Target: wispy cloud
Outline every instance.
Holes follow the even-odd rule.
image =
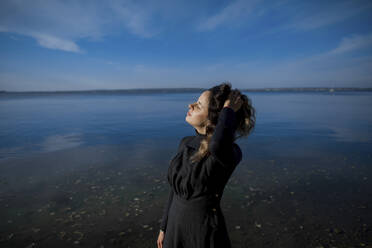
[[[149,38],[156,34],[156,30],[152,30],[148,28],[149,20],[153,14],[151,9],[138,5],[133,1],[120,1],[116,0],[102,1],[95,0],[89,1],[67,1],[51,0],[47,1],[37,0],[31,1],[17,0],[4,0],[0,2],[0,32],[7,32],[29,36],[35,38],[40,46],[47,48],[73,52],[81,52],[78,41],[85,38],[96,40],[100,40],[106,35],[115,30],[119,30],[124,29],[130,33],[142,37]]]
[[[354,35],[350,37],[344,37],[340,43],[339,46],[329,52],[331,54],[338,54],[348,52],[365,48],[372,46],[372,33],[364,35]]]
[[[289,15],[289,22],[281,27],[281,29],[291,29],[304,31],[314,29],[325,27],[345,20],[349,18],[357,15],[362,12],[366,12],[371,11],[372,7],[372,2],[363,0],[358,0],[354,1],[337,1],[330,4],[322,2],[312,2],[314,1],[307,2],[291,3],[291,5],[286,8],[286,11]]]
[[[252,73],[255,77],[261,81],[281,82],[289,84],[293,83],[299,85],[304,84],[317,86],[320,85],[331,87],[339,86],[340,87],[345,86],[350,87],[354,85],[370,87],[372,80],[372,58],[367,54],[354,57],[348,56],[348,52],[355,51],[368,51],[372,44],[372,34],[366,35],[355,35],[351,37],[344,37],[336,47],[322,53],[315,54],[301,58],[289,58],[281,60],[276,63],[263,61],[260,63],[253,63],[240,66],[240,71],[246,70]]]
[[[212,30],[223,24],[238,20],[240,22],[242,21],[242,17],[246,17],[253,12],[254,7],[259,1],[255,0],[251,1],[240,0],[236,0],[236,1],[230,4],[214,15],[209,17],[201,22],[197,27],[197,31],[205,31]]]
[[[217,13],[206,18],[197,25],[197,31],[209,31],[214,30],[224,25],[233,26],[239,24],[249,28],[252,23],[255,25],[261,25],[262,27],[256,35],[283,32],[290,30],[301,31],[308,31],[333,25],[349,19],[363,13],[369,13],[372,9],[372,2],[364,0],[346,1],[336,1],[331,3],[322,1],[306,1],[284,0],[280,1],[260,0],[248,1],[240,0],[236,0],[225,7]],[[266,25],[268,20],[276,20],[270,25]]]
[[[98,6],[93,4],[88,5],[84,5],[80,2],[54,1],[46,1],[36,0],[31,2],[22,0],[16,1],[6,0],[0,2],[0,31],[13,33],[32,37],[37,40],[40,46],[52,49],[59,49],[64,51],[77,52],[81,51],[76,41],[81,38],[99,38],[102,34],[102,28],[103,24],[96,12]]]
[[[40,45],[46,48],[64,50],[62,51],[77,52],[82,52],[78,45],[75,42],[67,40],[60,39],[60,38],[45,34],[40,34],[34,33],[29,36],[35,37],[34,38],[38,41],[39,45]]]
[[[119,22],[123,24],[126,28],[132,32],[132,33],[142,37],[149,38],[156,34],[156,30],[151,30],[147,28],[151,14],[144,8],[131,2],[127,1],[119,1],[115,0],[110,2],[110,6],[114,14],[117,18]]]

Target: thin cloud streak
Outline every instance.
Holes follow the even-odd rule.
[[[33,33],[29,35],[35,38],[40,46],[51,49],[63,50],[64,51],[81,53],[82,51],[77,44],[71,41],[67,40],[60,39],[60,38],[45,34],[41,34]]]
[[[36,39],[39,45],[46,48],[55,49],[72,52],[82,52],[77,43],[81,39],[87,38],[93,40],[101,40],[104,36],[109,34],[115,30],[125,28],[131,33],[146,38],[152,37],[157,32],[146,28],[152,13],[137,6],[132,1],[119,1],[111,0],[104,3],[100,1],[90,1],[86,2],[78,1],[73,2],[52,0],[48,1],[15,1],[5,0],[1,2],[0,15],[0,32],[9,32],[32,37]]]
[[[289,13],[290,19],[288,23],[280,27],[280,30],[284,30],[289,29],[300,31],[306,31],[320,28],[332,25],[343,21],[359,14],[364,11],[367,12],[372,9],[372,3],[368,1],[362,1],[342,1],[330,4],[328,6],[321,2],[319,5],[315,4],[314,6],[305,6],[312,2],[300,2],[300,5],[295,7],[291,5],[291,12],[294,10],[297,11],[293,13]]]
[[[246,17],[253,12],[253,10],[258,1],[253,1],[237,0],[224,8],[223,10],[201,22],[197,28],[198,31],[205,31],[212,30],[223,24],[236,20],[240,22],[242,17]]]
[[[134,34],[146,38],[150,38],[157,34],[156,32],[148,29],[146,24],[149,23],[149,18],[150,20],[151,13],[147,13],[145,9],[135,5],[129,2],[127,2],[112,0],[110,3],[110,8],[112,9],[113,13],[122,24]]]
[[[259,63],[242,64],[235,66],[240,69],[236,73],[247,71],[247,75],[250,75],[258,81],[267,82],[287,83],[289,87],[293,83],[298,85],[305,84],[316,86],[326,83],[328,87],[342,86],[351,87],[355,84],[369,87],[372,80],[372,58],[367,55],[356,57],[347,57],[347,52],[355,50],[362,51],[369,48],[370,42],[370,35],[364,36],[360,35],[348,40],[344,38],[337,47],[325,52],[301,58],[281,60],[276,63],[263,61]]]
[[[344,37],[338,47],[329,52],[331,53],[329,54],[338,54],[348,52],[365,48],[372,46],[372,33],[365,35],[354,35],[350,37]]]

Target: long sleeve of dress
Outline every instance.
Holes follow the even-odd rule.
[[[234,144],[235,132],[237,127],[237,123],[235,111],[229,107],[224,107],[221,111],[219,117],[218,122],[216,126],[209,145],[209,152],[226,166],[237,164],[241,161],[242,157],[242,153],[238,145]]]
[[[173,199],[174,192],[172,187],[169,187],[169,191],[170,190],[168,195],[168,199],[163,210],[162,221],[161,219],[160,230],[162,230],[164,233],[166,230],[168,217],[168,213]],[[178,152],[180,152],[183,147],[186,140],[187,136],[183,138],[182,139],[178,147],[177,153]]]
[[[168,198],[167,202],[163,211],[162,222],[161,220],[160,230],[163,230],[161,231],[166,232],[167,222],[168,218],[168,214],[170,207],[171,204],[173,199],[174,192],[172,188],[171,186],[169,191]]]

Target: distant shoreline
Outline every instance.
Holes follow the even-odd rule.
[[[86,93],[130,93],[134,94],[141,93],[187,93],[200,92],[208,89],[205,88],[146,88],[142,89],[103,89],[87,90],[49,91],[10,91],[0,90],[0,94],[63,94]],[[327,87],[322,88],[318,87],[305,87],[303,88],[265,88],[243,89],[239,89],[240,91],[249,92],[323,92],[356,91],[372,91],[372,88],[343,87],[333,87],[335,88]]]

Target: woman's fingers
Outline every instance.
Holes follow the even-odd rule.
[[[232,92],[233,94],[232,95],[232,99],[236,101],[237,101],[240,95],[240,94],[237,90],[233,90]]]
[[[230,93],[229,98],[228,98],[230,101],[230,105],[232,105],[232,106],[235,111],[240,107],[242,99],[241,101],[241,95],[239,91],[237,90],[232,90]]]
[[[224,106],[228,106],[235,110],[236,111],[240,108],[243,103],[242,94],[238,91],[240,90],[235,89],[230,91],[229,95],[224,104]]]
[[[162,243],[163,243],[164,236],[162,232],[160,232],[158,236],[157,245],[158,248],[162,248],[163,247]]]

